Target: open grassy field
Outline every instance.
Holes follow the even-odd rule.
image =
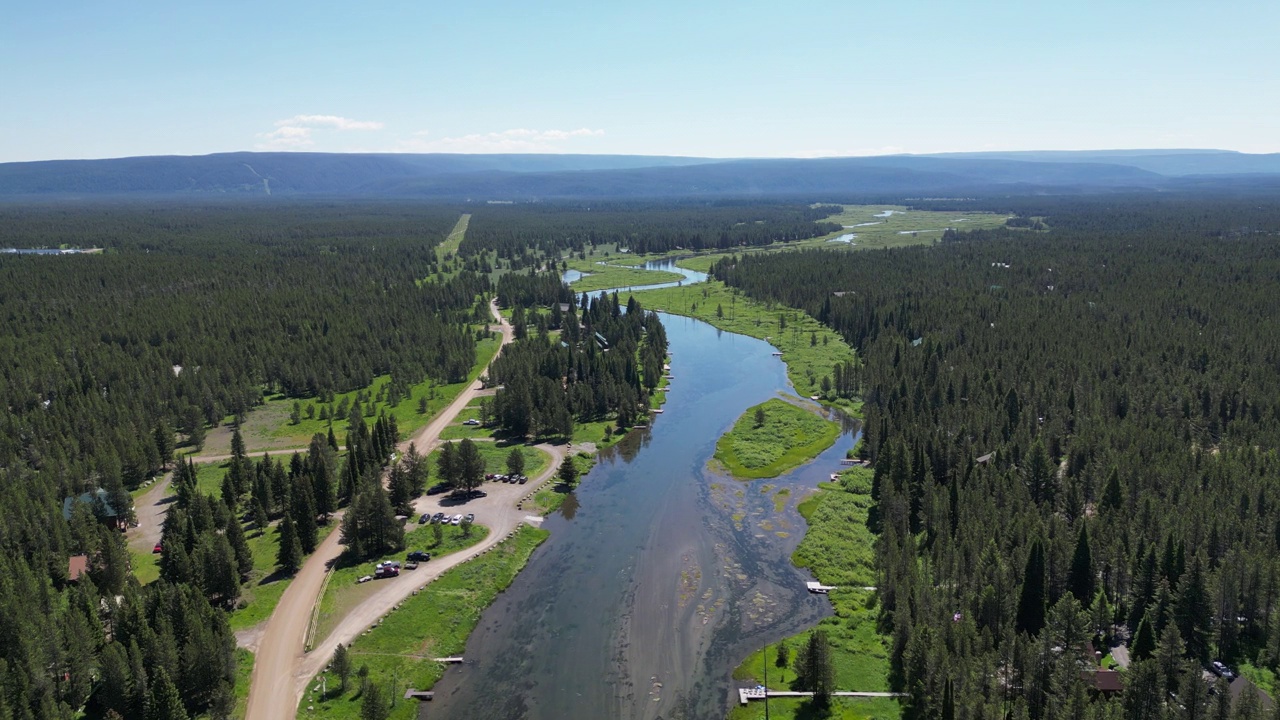
[[[320,609],[314,637],[310,643],[312,647],[322,644],[333,628],[350,610],[375,592],[380,582],[398,582],[396,578],[376,580],[361,584],[356,582],[359,577],[373,574],[377,562],[388,560],[405,560],[405,554],[412,550],[423,550],[431,553],[433,560],[476,544],[488,535],[489,529],[479,524],[474,525],[469,536],[464,535],[460,526],[442,526],[443,538],[439,546],[435,542],[433,525],[416,525],[406,535],[406,550],[373,560],[352,564],[345,556],[341,557],[326,583],[319,605]],[[405,574],[413,572],[405,569]]]
[[[834,442],[840,431],[840,425],[820,417],[810,410],[780,399],[774,398],[746,410],[730,430],[718,440],[714,457],[736,478],[763,478],[774,477],[815,457]]]
[[[845,205],[842,212],[826,220],[844,226],[842,231],[819,239],[790,245],[811,247],[818,244],[833,247],[845,245],[854,249],[876,249],[932,243],[940,240],[945,229],[967,230],[1002,227],[1009,216],[984,212],[965,213],[915,210],[903,206],[883,205],[872,206],[860,205]],[[847,242],[831,242],[835,238],[842,238],[848,234],[856,235]]]
[[[436,249],[437,258],[442,260],[447,256],[452,255],[456,255],[465,236],[471,218],[471,214],[467,213],[461,215],[455,226],[446,238]]]
[[[158,579],[160,574],[159,563],[160,555],[152,553],[149,549],[141,552],[131,550],[129,552],[133,574],[140,584],[145,585]]]
[[[431,659],[461,653],[483,610],[508,586],[536,548],[550,533],[523,525],[513,537],[499,544],[491,551],[451,570],[407,600],[370,632],[357,638],[350,646],[353,668],[368,667],[368,681],[386,689],[385,694],[396,701],[389,717],[399,720],[417,718],[418,702],[402,700],[405,688],[430,689],[443,673],[444,666]],[[323,697],[319,691],[320,679],[313,681],[299,708],[297,718],[357,719],[361,717],[360,679],[353,673],[346,691],[341,691],[338,677],[329,672],[325,680],[329,693]]]
[[[735,248],[735,253],[784,251],[790,249],[823,247],[831,249],[865,250],[928,244],[938,241],[946,229],[967,230],[1002,227],[1009,215],[984,212],[949,212],[917,210],[895,205],[843,205],[843,211],[826,219],[843,226],[841,230],[818,238],[796,242],[781,243],[749,248]],[[714,249],[693,254],[686,250],[646,255],[617,255],[614,246],[600,245],[588,262],[605,258],[612,264],[637,266],[653,260],[677,257],[679,266],[706,272],[713,263],[730,253]],[[851,234],[857,237],[844,237]]]
[[[720,329],[766,340],[780,350],[790,378],[798,394],[807,397],[821,394],[821,378],[830,375],[835,363],[851,360],[855,354],[839,335],[802,311],[781,306],[775,306],[751,299],[717,281],[698,284],[634,292],[635,297],[647,308],[700,319]],[[861,404],[847,399],[823,398],[824,402],[858,412]]]
[[[428,379],[410,388],[409,397],[393,405],[385,401],[384,389],[391,376],[379,376],[368,386],[359,390],[334,395],[332,406],[335,410],[344,404],[351,405],[360,393],[372,399],[372,414],[366,409],[366,422],[371,424],[383,410],[395,417],[402,436],[407,436],[424,425],[461,392],[478,378],[498,350],[499,340],[486,338],[476,344],[476,361],[464,382],[438,385]],[[297,448],[305,448],[315,433],[327,433],[330,421],[319,418],[319,400],[315,398],[297,399],[303,411],[299,423],[291,423],[290,415],[295,399],[276,394],[248,413],[240,429],[249,455],[267,450]],[[208,431],[204,448],[199,455],[230,455],[231,424],[234,418],[228,417],[218,427]],[[333,419],[335,434],[340,444],[346,435],[347,421],[344,412]],[[426,413],[419,412],[419,401],[426,397]],[[314,406],[315,416],[308,418],[307,406]]]
[[[799,566],[809,568],[820,582],[840,587],[829,595],[835,609],[835,616],[823,620],[818,627],[826,631],[833,647],[838,691],[888,691],[888,639],[876,633],[876,600],[874,591],[861,589],[874,583],[872,537],[866,526],[872,470],[855,467],[841,474],[841,483],[822,483],[822,489],[797,506],[810,525],[792,559]],[[834,698],[831,718],[899,718],[899,702],[892,699]],[[804,700],[770,700],[770,717],[783,719],[815,717]],[[763,649],[749,656],[734,672],[736,680],[763,682]],[[769,688],[786,690],[795,673],[780,670],[776,664],[776,645],[768,648]],[[730,720],[764,718],[764,706],[759,702],[731,711]],[[784,641],[793,652],[808,638],[808,630]]]

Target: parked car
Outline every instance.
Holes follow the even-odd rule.
[[[407,561],[417,561],[422,562],[429,561],[431,557],[430,553],[418,550],[408,552]]]
[[[524,484],[528,481],[528,477],[524,475],[520,475],[518,480],[519,484]]]
[[[428,488],[427,493],[429,495],[433,495],[443,493],[449,491],[452,487],[446,482],[440,482]]]
[[[470,513],[464,516],[463,521],[470,523],[474,523],[475,519],[475,515]]]
[[[441,523],[445,521],[445,516],[443,512],[438,512],[434,515],[433,515],[430,522],[434,524]]]
[[[418,524],[425,524],[430,522],[431,516],[430,514],[425,513],[418,519]]]
[[[1211,664],[1211,668],[1214,673],[1215,674],[1229,681],[1235,679],[1235,674],[1230,668],[1220,661],[1213,661]]]
[[[161,543],[156,543],[153,548],[153,553],[161,553],[163,549]]]
[[[418,563],[413,561],[409,561],[404,565],[405,570],[414,570],[418,568]]]
[[[479,420],[474,418],[471,418],[464,421],[463,424],[467,426],[478,426],[481,424]]]
[[[371,575],[366,575],[358,578],[356,583],[360,584],[368,582],[375,578]]]
[[[385,578],[398,576],[400,572],[400,563],[396,561],[378,563],[375,567],[375,571],[374,576],[378,578]]]
[[[455,514],[450,520],[450,524],[455,525],[459,525],[463,517],[461,514]]]

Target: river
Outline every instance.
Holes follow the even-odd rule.
[[[781,392],[792,394],[784,366],[768,344],[685,317],[661,314],[672,352],[672,384],[664,410],[647,429],[636,430],[604,453],[563,508],[542,523],[552,534],[513,583],[483,614],[464,651],[467,663],[451,668],[436,686],[435,701],[423,704],[424,717],[559,720],[581,718],[723,718],[731,703],[732,669],[757,647],[803,630],[832,612],[827,598],[808,594],[803,584],[812,577],[790,565],[790,554],[804,532],[794,501],[834,471],[857,437],[855,423],[846,420],[842,437],[816,460],[780,478],[742,482],[707,469],[717,439],[747,408]]]

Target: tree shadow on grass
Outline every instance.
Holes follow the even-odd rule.
[[[294,572],[288,572],[282,569],[278,568],[271,573],[263,577],[257,584],[260,586],[269,584],[287,579],[293,576]]]

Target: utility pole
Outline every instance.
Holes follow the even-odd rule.
[[[765,688],[764,695],[765,720],[769,720],[768,691],[768,680],[767,676],[768,658],[768,644],[766,644],[762,659],[763,663],[764,683]]]

